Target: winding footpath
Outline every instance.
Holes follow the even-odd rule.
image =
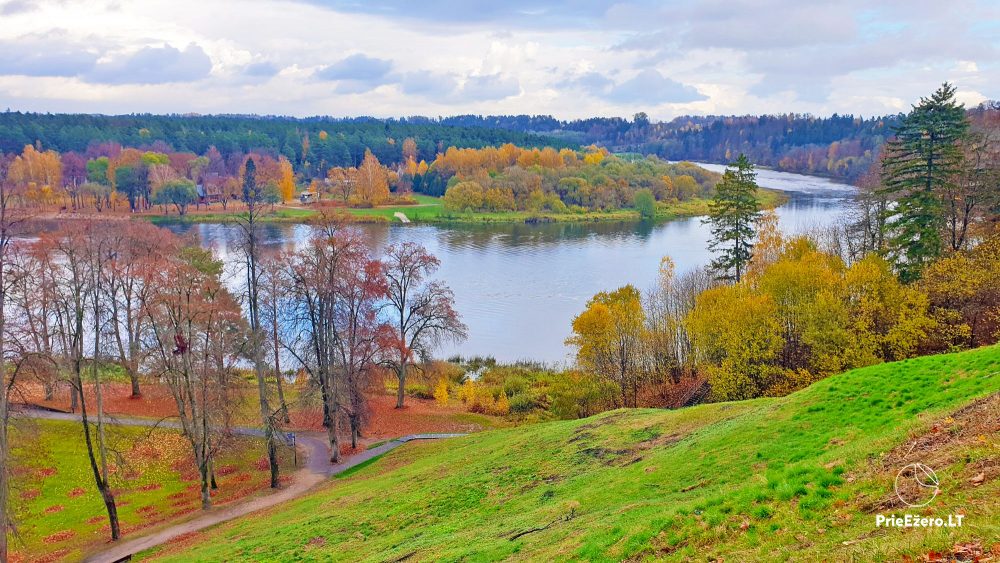
[[[370,449],[348,457],[338,464],[329,463],[329,447],[323,432],[293,433],[295,445],[302,447],[306,456],[306,463],[294,474],[292,483],[276,492],[213,509],[193,519],[161,529],[150,534],[113,545],[102,551],[89,556],[85,561],[97,563],[108,563],[127,560],[133,555],[168,542],[180,536],[198,531],[300,497],[330,477],[339,474],[390,451],[410,441],[452,438],[466,435],[437,433],[408,435],[388,441]],[[129,418],[109,418],[104,422],[117,425],[168,428],[180,429],[179,422],[168,420],[156,420]],[[80,417],[74,414],[33,409],[20,410],[19,415],[54,420],[80,421]],[[245,435],[262,436],[262,431],[254,428],[232,428],[233,433]]]

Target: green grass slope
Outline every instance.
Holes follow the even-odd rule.
[[[980,541],[988,549],[1000,539],[1000,450],[1000,348],[992,347],[956,354],[935,356],[856,370],[826,379],[788,397],[708,405],[673,411],[621,410],[584,420],[549,423],[482,433],[455,440],[409,445],[299,501],[206,532],[145,555],[170,560],[465,560],[528,559],[532,560],[711,559],[739,560],[897,560],[904,556],[951,549],[957,542]],[[930,464],[941,478],[941,495],[926,509],[906,509],[893,494],[893,480],[900,467],[915,460]],[[885,529],[875,527],[875,514],[908,513],[929,515],[966,514],[962,528]]]

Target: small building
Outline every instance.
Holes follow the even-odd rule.
[[[303,204],[311,204],[318,200],[316,192],[309,192],[307,191],[300,194],[300,202]]]
[[[199,203],[204,204],[215,203],[223,200],[225,178],[216,173],[208,173],[203,176],[200,183],[196,185]]]

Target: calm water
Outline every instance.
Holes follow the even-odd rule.
[[[413,241],[424,245],[442,261],[438,276],[448,282],[455,294],[457,307],[469,329],[469,337],[463,344],[441,348],[439,355],[491,355],[502,361],[530,359],[553,363],[567,361],[569,352],[564,345],[572,320],[594,293],[630,283],[644,290],[654,284],[661,256],[670,255],[680,273],[707,264],[711,258],[705,247],[709,230],[698,217],[655,225],[624,223],[471,226],[385,225],[360,225],[376,250],[394,242]],[[781,229],[789,234],[829,225],[840,216],[854,188],[821,178],[761,170],[757,179],[761,185],[791,192],[790,202],[778,209]],[[230,264],[240,260],[236,253],[237,228],[231,225],[203,224],[171,227],[179,232],[195,230],[205,245]],[[308,227],[297,225],[268,225],[265,230],[268,248],[291,249],[303,243],[308,234]],[[230,280],[235,287],[241,282],[234,265]],[[722,171],[721,165],[703,165],[709,169]]]

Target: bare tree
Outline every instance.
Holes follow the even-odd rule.
[[[102,336],[106,330],[107,314],[103,297],[105,290],[105,265],[110,259],[111,245],[105,235],[113,230],[111,224],[95,221],[81,221],[66,225],[59,231],[43,235],[38,244],[45,247],[42,251],[52,252],[61,313],[65,321],[60,325],[69,344],[67,357],[73,386],[76,390],[89,463],[108,515],[112,542],[120,539],[120,529],[115,498],[110,484],[108,464],[108,453],[103,405],[103,388],[99,366],[102,355]],[[85,382],[85,371],[88,371],[95,396],[94,418],[91,422]],[[88,360],[84,349],[89,337],[93,354]],[[88,361],[90,370],[84,370]]]
[[[256,165],[252,157],[246,159],[243,183],[243,198],[248,210],[238,223],[242,231],[241,249],[244,256],[244,263],[246,276],[247,306],[250,328],[249,346],[257,382],[260,410],[270,471],[270,487],[276,489],[279,485],[279,470],[276,437],[276,413],[270,408],[263,355],[264,339],[261,315],[260,280],[261,273],[260,260],[261,247],[260,219],[263,212],[265,199],[262,186],[258,186],[256,179]]]
[[[154,270],[165,263],[165,255],[176,249],[176,241],[162,229],[148,223],[129,221],[121,228],[115,230],[109,235],[114,248],[110,254],[110,260],[105,270],[107,279],[105,286],[106,299],[110,310],[110,333],[119,365],[126,371],[131,383],[131,397],[136,398],[141,397],[140,378],[140,369],[145,352],[141,342],[146,316],[141,313],[141,304],[149,298],[149,288],[144,281],[150,269]]]
[[[210,252],[196,247],[185,247],[178,258],[164,263],[145,280],[151,290],[143,295],[143,307],[151,332],[150,346],[155,352],[151,364],[168,387],[175,401],[184,436],[188,439],[200,477],[202,509],[210,509],[213,484],[213,463],[229,425],[235,378],[231,359],[236,357],[244,326],[238,304],[220,283],[222,264],[212,258]]]
[[[340,462],[339,424],[345,384],[342,371],[338,369],[337,282],[349,261],[348,255],[358,251],[363,242],[341,229],[336,222],[327,222],[317,227],[306,246],[300,251],[287,257],[290,280],[290,322],[296,333],[287,347],[300,363],[320,390],[323,404],[323,423],[327,430],[332,463]]]
[[[281,350],[282,346],[281,329],[281,312],[288,302],[289,280],[280,260],[273,257],[261,260],[261,306],[263,321],[268,325],[269,333],[268,344],[273,355],[273,364],[281,416],[284,423],[288,425],[291,421],[284,392],[284,386],[281,368]]]
[[[385,273],[388,283],[388,313],[396,330],[393,356],[387,361],[395,373],[398,381],[396,408],[403,408],[408,367],[418,357],[429,357],[434,348],[446,339],[461,340],[466,337],[466,328],[453,306],[454,294],[443,282],[429,280],[441,263],[421,245],[408,242],[387,247],[383,260]]]

